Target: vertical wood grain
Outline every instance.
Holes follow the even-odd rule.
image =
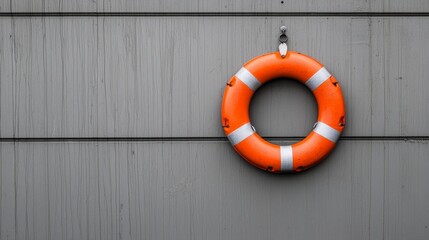
[[[16,181],[15,172],[16,166],[15,159],[15,147],[13,143],[2,143],[0,146],[0,239],[16,239],[16,229],[17,231],[16,222]]]
[[[411,0],[406,2],[399,0],[341,0],[329,1],[325,0],[291,1],[269,1],[259,0],[245,1],[241,0],[235,1],[231,0],[223,1],[207,1],[187,0],[179,3],[171,0],[159,1],[117,0],[113,1],[103,0],[86,1],[82,0],[63,1],[53,0],[17,0],[13,1],[3,0],[0,3],[0,10],[4,12],[104,12],[205,12],[309,12],[411,12],[423,12],[429,10],[429,5],[427,1],[423,0]]]
[[[14,136],[14,130],[15,120],[14,115],[15,103],[13,97],[13,89],[15,88],[15,84],[13,80],[14,68],[15,68],[13,60],[14,50],[13,41],[14,43],[13,23],[12,19],[5,18],[0,20],[1,31],[0,32],[0,136]]]
[[[429,239],[428,140],[402,140],[411,136],[428,136],[428,51],[429,26],[427,17],[145,17],[1,17],[0,23],[0,138],[89,137],[224,137],[219,121],[221,98],[227,80],[250,58],[276,49],[279,25],[289,26],[289,47],[318,59],[339,79],[347,105],[347,121],[346,136],[389,136],[400,140],[341,140],[332,154],[317,167],[297,175],[274,175],[256,169],[242,159],[226,141],[219,141],[61,142],[0,142],[0,239],[284,239]],[[102,1],[2,0],[0,4],[0,12],[110,12],[328,12],[426,12],[429,8],[429,2],[424,0],[294,1],[277,2],[253,1],[192,1]],[[282,79],[268,84],[256,92],[250,111],[252,120],[259,134],[267,136],[300,136],[308,133],[316,119],[316,105],[311,93],[304,86]],[[291,144],[276,140],[276,144]]]
[[[180,142],[44,143],[1,143],[1,233],[11,239],[31,238],[40,239],[221,239],[274,239],[286,236],[290,239],[336,239],[340,238],[365,239],[387,238],[392,239],[424,239],[428,236],[429,210],[426,204],[429,198],[425,185],[428,180],[426,172],[428,148],[426,142],[381,141],[341,141],[336,149],[324,162],[313,169],[298,175],[273,175],[257,169],[247,163],[236,154],[227,142]],[[282,145],[288,142],[275,142]]]
[[[1,72],[0,133],[2,137],[223,137],[219,121],[220,106],[225,83],[247,60],[275,49],[278,28],[281,18],[130,18],[90,18],[15,18],[2,22],[6,30],[2,33]],[[429,54],[425,44],[429,31],[426,18],[287,18],[288,24],[297,26],[290,30],[290,48],[303,52],[319,60],[337,77],[342,88],[347,108],[348,123],[343,135],[350,136],[427,136],[429,112],[425,107],[428,69],[424,66]],[[304,136],[309,132],[315,121],[316,104],[309,91],[298,84],[279,80],[260,89],[252,101],[251,118],[259,133],[265,136]]]
[[[15,162],[16,167],[15,174],[16,207],[16,239],[24,239],[28,238],[39,239],[48,239],[50,232],[49,217],[50,205],[48,195],[50,189],[48,185],[49,172],[47,168],[47,144],[29,144],[27,145],[17,146]]]

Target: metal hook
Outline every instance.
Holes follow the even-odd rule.
[[[288,40],[288,38],[286,34],[287,28],[286,26],[282,26],[281,25],[280,30],[282,33],[279,38],[280,45],[279,46],[279,51],[282,58],[284,58],[286,56],[288,48],[287,47],[286,43]]]
[[[282,26],[281,25],[280,30],[282,33],[279,38],[280,43],[286,43],[288,40],[288,38],[286,34],[287,28],[286,26]]]

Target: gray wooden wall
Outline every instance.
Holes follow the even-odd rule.
[[[244,1],[194,0],[178,1],[72,0],[1,0],[0,9],[0,239],[247,239],[429,239],[429,14],[429,0],[340,0],[272,1],[260,0]],[[295,175],[273,175],[252,167],[238,156],[224,137],[220,122],[220,105],[225,83],[245,62],[258,55],[277,49],[279,28],[283,24],[288,26],[289,48],[310,55],[321,61],[340,81],[347,106],[347,127],[336,149],[323,163],[308,171]],[[275,81],[259,89],[252,102],[251,117],[258,132],[278,144],[289,144],[308,134],[316,119],[316,105],[311,93],[304,86],[292,81]]]

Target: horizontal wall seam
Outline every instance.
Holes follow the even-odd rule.
[[[0,12],[0,17],[128,17],[126,16],[133,17],[429,17],[429,12]]]
[[[81,138],[75,137],[65,137],[63,138],[0,138],[0,142],[226,142],[229,140],[225,137],[115,137],[97,138],[85,137]],[[419,141],[429,141],[429,136],[344,136],[340,137],[339,141],[402,141],[406,142]],[[303,136],[295,136],[291,137],[262,137],[268,141],[299,141],[303,139]]]

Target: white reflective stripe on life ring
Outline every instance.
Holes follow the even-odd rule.
[[[254,129],[253,129],[251,124],[248,122],[235,130],[227,136],[229,140],[234,146],[236,145],[245,139],[250,136],[254,133]]]
[[[239,79],[245,84],[253,91],[256,91],[261,85],[260,81],[251,73],[245,68],[243,67],[234,75]]]
[[[280,146],[280,153],[281,167],[281,171],[284,172],[291,172],[293,169],[293,157],[292,146]]]
[[[305,83],[310,90],[313,91],[319,87],[320,85],[331,77],[331,74],[326,70],[327,69],[323,67],[317,71],[310,79],[305,82]]]
[[[322,122],[317,122],[316,127],[312,130],[315,132],[325,138],[335,143],[336,143],[341,133],[335,129],[326,124]]]

